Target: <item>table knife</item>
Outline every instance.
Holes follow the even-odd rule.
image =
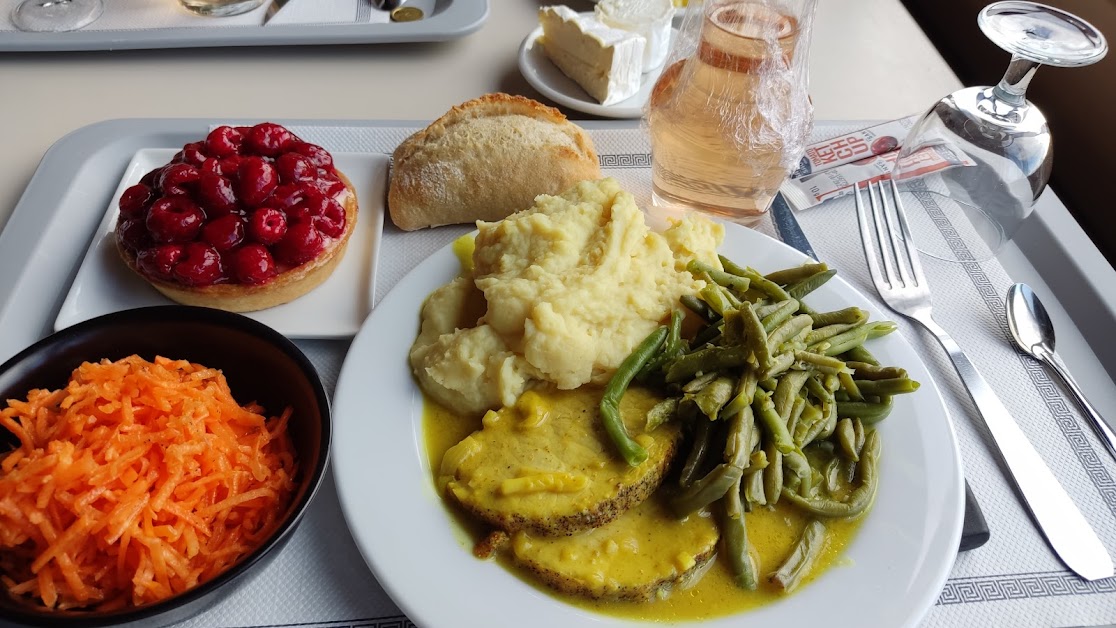
[[[776,232],[783,242],[816,260],[818,257],[800,226],[789,205],[782,194],[778,194],[773,202],[769,213]],[[958,551],[967,551],[981,546],[989,540],[990,532],[980,507],[966,479],[965,484],[965,505],[963,527]]]

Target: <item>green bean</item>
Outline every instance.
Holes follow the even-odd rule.
[[[745,268],[740,266],[728,258],[723,255],[719,255],[718,257],[725,271],[738,276],[745,276],[747,272]]]
[[[813,485],[813,477],[811,467],[805,456],[799,450],[793,450],[784,454],[783,458],[783,462],[785,469],[790,470],[792,474],[798,477],[800,482],[798,489],[801,493],[808,493],[811,489]]]
[[[650,432],[656,429],[663,424],[669,421],[677,412],[679,401],[678,397],[670,397],[659,402],[649,410],[647,414],[645,431]]]
[[[768,336],[768,347],[770,352],[774,353],[780,345],[796,336],[800,332],[804,329],[808,328],[812,323],[811,317],[807,315],[797,315],[784,322],[772,331]]]
[[[795,364],[795,357],[793,352],[786,352],[775,356],[771,361],[769,366],[761,375],[761,379],[774,379],[788,370]]]
[[[705,263],[695,259],[690,261],[686,269],[692,274],[698,275],[703,274],[713,282],[724,287],[734,289],[741,293],[747,292],[749,285],[749,279],[719,270]]]
[[[708,284],[700,290],[699,294],[704,302],[719,316],[723,316],[725,311],[732,308],[731,304],[725,294],[717,284]]]
[[[875,339],[891,333],[898,329],[897,323],[890,321],[878,321],[869,325],[868,339]]]
[[[841,385],[841,391],[845,392],[849,400],[854,400],[858,401],[863,399],[863,395],[852,376],[847,370],[841,370],[838,375]]]
[[[825,431],[829,415],[820,411],[815,415],[811,414],[809,422],[804,422],[800,419],[794,434],[793,441],[797,447],[803,448],[812,443]]]
[[[889,415],[892,408],[892,398],[884,395],[878,402],[860,401],[837,402],[837,415],[842,418],[858,418],[866,425],[872,425],[884,419]]]
[[[686,489],[692,484],[712,448],[712,421],[700,418],[693,422],[694,426],[691,447],[683,466],[679,474],[679,485]]]
[[[695,396],[695,401],[703,414],[711,420],[716,419],[722,407],[729,401],[733,394],[734,382],[732,378],[725,376],[720,376],[699,391]]]
[[[747,304],[741,309],[745,330],[745,347],[751,350],[754,356],[757,367],[762,370],[768,369],[771,359],[767,333],[751,305]]]
[[[786,593],[791,593],[812,571],[817,560],[821,555],[825,546],[826,527],[820,521],[810,520],[787,560],[773,573],[769,576],[769,580],[780,588]]]
[[[686,489],[673,497],[670,501],[671,508],[676,515],[681,518],[704,507],[721,498],[738,483],[743,474],[743,470],[730,464],[722,463],[717,466],[704,477],[694,482]]]
[[[808,351],[794,351],[794,358],[800,363],[821,373],[836,375],[846,370],[844,362],[836,358],[830,356]]]
[[[860,477],[860,485],[853,490],[845,501],[824,497],[806,498],[784,489],[781,495],[803,510],[818,516],[846,518],[856,516],[866,511],[874,499],[878,488],[878,468],[880,452],[880,438],[877,431],[874,430],[867,435],[864,447],[861,453],[861,459],[857,464],[857,470]]]
[[[738,381],[736,389],[736,395],[721,411],[730,416],[741,411],[746,407],[751,405],[755,390],[757,386],[757,378],[753,369],[745,368],[743,373]]]
[[[826,465],[823,473],[825,481],[826,489],[831,493],[837,492],[841,487],[842,459],[835,457],[829,460]]]
[[[624,424],[619,409],[620,401],[632,380],[665,341],[668,334],[668,327],[660,326],[643,340],[629,356],[624,359],[610,380],[606,387],[599,406],[601,416],[605,430],[623,457],[630,466],[637,466],[646,460],[648,456],[646,449],[630,437]]]
[[[747,590],[753,590],[757,588],[756,566],[749,550],[749,545],[747,537],[747,530],[744,519],[744,508],[741,498],[741,478],[738,477],[734,485],[728,492],[722,518],[721,533],[725,543],[725,548],[730,568],[737,586]]]
[[[693,348],[700,348],[707,344],[717,342],[718,338],[722,335],[725,324],[724,318],[708,325],[702,329],[699,333],[695,335],[691,342]],[[734,310],[727,310],[730,312]]]
[[[793,371],[780,378],[772,397],[775,409],[784,422],[787,423],[794,403],[801,389],[811,374],[806,371]]]
[[[805,340],[807,344],[811,346],[819,344],[841,334],[861,327],[864,323],[835,323],[823,326],[820,326],[815,322],[813,329],[808,333]]]
[[[854,433],[854,443],[855,449],[858,455],[862,452],[866,442],[867,434],[863,422],[859,419],[853,419]]]
[[[746,469],[750,472],[764,469],[769,465],[766,454],[763,449],[759,449],[752,452]]]
[[[863,395],[873,396],[901,394],[913,392],[918,390],[920,386],[918,382],[909,378],[888,378],[890,379],[870,380],[855,380],[856,384]]]
[[[765,465],[763,469],[752,470],[745,474],[744,482],[744,489],[746,504],[767,505],[764,486]]]
[[[820,262],[807,263],[800,266],[774,271],[765,275],[766,279],[777,284],[786,285],[799,282],[812,277],[829,270],[827,264]]]
[[[751,268],[744,268],[742,276],[746,277],[750,280],[752,288],[761,292],[775,301],[783,301],[792,298],[784,289],[774,282],[767,279]]]
[[[688,309],[707,322],[714,322],[722,317],[702,300],[690,294],[685,294],[680,297],[680,302]]]
[[[846,365],[853,369],[855,374],[858,379],[884,379],[901,378],[909,376],[904,369],[897,367],[883,367],[876,364],[872,364],[850,360],[846,360]]]
[[[848,418],[839,419],[835,432],[838,443],[843,454],[849,459],[855,462],[859,461],[859,452],[856,442],[856,434],[854,425],[852,420]]]
[[[645,379],[652,373],[658,371],[667,363],[683,353],[685,347],[681,335],[681,327],[684,314],[679,308],[673,308],[671,314],[667,337],[661,350],[640,369],[637,379],[641,380]]]
[[[747,332],[744,320],[744,315],[740,309],[732,309],[726,311],[723,320],[721,321],[722,335],[722,343],[726,345],[739,345],[744,344]]]
[[[856,361],[874,365],[879,365],[879,363],[874,357],[871,352],[862,346],[849,348],[845,353],[845,359],[848,361]]]
[[[814,324],[815,328],[820,328],[835,324],[863,324],[867,322],[869,318],[868,312],[856,307],[850,307],[839,310],[813,314]]]
[[[724,461],[745,470],[749,469],[750,461],[752,434],[755,429],[754,416],[750,407],[746,407],[744,410],[728,417],[729,427],[724,450]]]
[[[802,280],[786,286],[787,293],[793,297],[800,300],[826,283],[838,273],[835,269],[829,269]]]
[[[755,309],[757,316],[760,317],[764,327],[767,332],[771,332],[780,325],[793,316],[798,309],[798,301],[791,299],[774,304],[774,310],[767,312],[765,307],[762,312],[760,308]]]
[[[783,420],[776,411],[769,394],[761,390],[757,390],[753,400],[753,410],[760,423],[764,428],[771,441],[780,452],[785,454],[795,449],[793,441]]]
[[[794,435],[802,413],[807,403],[804,397],[796,395],[789,415],[787,420],[788,432]]]
[[[825,349],[824,354],[830,356],[835,356],[845,352],[854,347],[863,344],[867,339],[871,329],[869,325],[864,325],[837,335],[829,339],[829,347]]]
[[[719,373],[715,371],[707,373],[704,373],[695,377],[684,385],[681,389],[683,393],[697,393],[708,385],[718,377]]]
[[[762,304],[752,303],[758,317],[763,320],[774,314],[782,309],[793,305],[795,308],[792,313],[797,310],[797,303],[793,300],[774,302]]]
[[[675,383],[689,379],[700,373],[710,372],[743,365],[751,354],[750,350],[742,346],[724,347],[714,346],[697,350],[680,356],[671,363],[667,370],[666,379],[667,383]]]
[[[783,454],[770,442],[764,450],[769,465],[763,470],[763,485],[766,504],[776,505],[782,495],[784,482],[783,473]]]

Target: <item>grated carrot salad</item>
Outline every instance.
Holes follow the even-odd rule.
[[[295,488],[296,454],[286,430],[291,408],[269,420],[255,403],[242,407],[233,399],[222,371],[158,356],[153,363],[133,355],[115,362],[82,363],[63,390],[30,390],[26,400],[9,400],[0,414],[0,423],[18,438],[20,447],[0,455],[0,581],[11,595],[33,598],[49,608],[93,608],[106,610],[150,603],[180,593],[223,572],[265,539],[280,524]]]

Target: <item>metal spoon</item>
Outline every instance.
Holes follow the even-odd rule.
[[[1055,337],[1053,325],[1043,305],[1030,287],[1022,283],[1017,283],[1009,288],[1006,301],[1006,310],[1009,329],[1016,342],[1026,353],[1050,366],[1055,371],[1072,393],[1090,421],[1095,432],[1112,456],[1116,459],[1116,435],[1086,398],[1083,392],[1069,373],[1065,365],[1055,352]]]

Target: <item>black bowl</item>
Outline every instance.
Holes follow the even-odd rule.
[[[186,360],[222,370],[238,403],[256,400],[271,414],[291,405],[293,411],[288,427],[299,456],[299,474],[292,502],[280,526],[266,541],[224,573],[185,592],[159,602],[111,612],[48,610],[0,592],[0,623],[41,627],[160,626],[182,621],[211,606],[264,567],[288,541],[318,489],[327,468],[331,438],[331,422],[328,396],[312,364],[292,342],[272,329],[245,316],[207,308],[180,306],[162,306],[130,310],[98,317],[66,329],[41,340],[0,366],[0,399],[25,398],[30,389],[64,387],[74,369],[84,361],[115,360],[136,354],[151,361],[156,355]],[[18,444],[7,430],[0,429],[0,452]]]

